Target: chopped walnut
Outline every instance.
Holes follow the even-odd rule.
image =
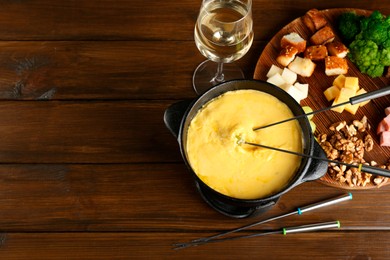
[[[374,145],[374,140],[366,131],[371,128],[365,116],[360,120],[355,120],[349,125],[344,121],[338,122],[333,124],[328,128],[334,133],[328,134],[320,134],[316,137],[329,159],[344,162],[344,163],[357,165],[361,164],[390,169],[390,161],[385,165],[378,165],[378,163],[374,161],[367,163],[364,159],[364,153],[372,150]],[[372,183],[379,187],[388,181],[388,178],[382,177],[359,171],[358,167],[348,166],[335,163],[330,163],[328,169],[328,175],[336,181],[347,184],[351,187],[359,186],[363,187],[370,183]]]

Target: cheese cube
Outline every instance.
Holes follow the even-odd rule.
[[[289,69],[288,68],[284,68],[281,75],[283,79],[284,79],[286,83],[293,84],[294,84],[297,79],[297,74]]]
[[[298,82],[297,81],[294,85],[294,87],[295,87],[303,93],[302,99],[304,99],[308,97],[309,85],[307,84],[302,84]]]
[[[340,92],[340,88],[339,88],[336,86],[332,86],[328,88],[324,91],[324,94],[327,100],[330,101],[334,99],[338,96]]]
[[[354,115],[355,115],[357,111],[360,106],[360,104],[350,105],[352,104],[347,104],[344,109],[350,113]]]
[[[345,83],[345,77],[346,79],[345,75],[341,74],[338,76],[337,76],[333,82],[333,86],[336,86],[340,89],[344,87]]]
[[[280,87],[285,84],[287,83],[285,81],[279,73],[277,73],[275,74],[269,78],[267,79],[267,83],[268,82],[276,86]]]
[[[282,87],[282,88],[299,103],[300,103],[301,100],[305,98],[304,93],[297,88],[293,85],[289,85],[287,84]]]
[[[353,90],[348,88],[342,88],[340,91],[339,95],[337,96],[332,105],[332,106],[346,102],[348,102],[350,98],[354,96],[357,93]],[[343,105],[330,109],[332,110],[340,113],[345,109],[345,105]]]
[[[345,77],[345,80],[344,87],[349,88],[355,91],[356,93],[359,89],[359,87],[358,78],[356,77]]]
[[[360,95],[368,92],[364,89],[362,88],[360,89],[356,92],[356,95]],[[364,106],[365,105],[371,101],[369,100],[359,103],[360,107]]]
[[[272,65],[269,70],[266,76],[268,77],[266,78],[269,78],[276,74],[282,74],[283,70],[275,65]]]

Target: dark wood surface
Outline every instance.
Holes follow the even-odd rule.
[[[55,1],[0,1],[0,259],[249,259],[390,259],[390,219],[389,186],[378,189],[353,191],[354,200],[300,216],[294,216],[253,228],[250,232],[267,231],[284,227],[340,219],[342,229],[289,235],[276,235],[211,244],[177,251],[172,250],[172,244],[210,235],[294,210],[298,207],[347,192],[316,182],[304,183],[282,196],[276,206],[262,215],[247,219],[233,219],[216,212],[203,201],[196,190],[192,179],[182,160],[177,142],[164,125],[163,114],[169,105],[180,100],[195,98],[191,83],[192,71],[204,59],[196,48],[193,39],[193,29],[201,1],[140,1],[89,1],[85,0]],[[319,9],[350,7],[380,11],[390,15],[390,2],[379,0],[367,1],[351,0],[310,1],[304,0],[276,1],[255,0],[253,4],[255,40],[249,53],[238,62],[248,78],[252,77],[258,58],[269,40],[285,25],[314,7]]]

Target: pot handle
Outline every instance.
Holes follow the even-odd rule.
[[[322,177],[327,172],[328,166],[328,162],[322,160],[314,159],[313,160],[306,174],[302,179],[302,182],[311,181],[316,180]],[[322,158],[327,159],[326,155],[324,151],[315,139],[314,144],[314,150],[313,154],[314,156]]]
[[[171,105],[165,110],[164,115],[164,122],[166,126],[175,137],[177,139],[179,135],[180,128],[181,122],[186,111],[192,102],[192,100],[184,100],[179,102],[178,102]]]

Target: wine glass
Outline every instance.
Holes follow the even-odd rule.
[[[195,27],[194,36],[196,45],[200,52],[208,59],[200,64],[196,69],[193,75],[193,88],[197,94],[202,94],[213,86],[217,84],[228,80],[244,78],[242,70],[232,62],[239,59],[247,53],[253,41],[253,27],[251,5],[252,7],[252,0],[203,0]]]

